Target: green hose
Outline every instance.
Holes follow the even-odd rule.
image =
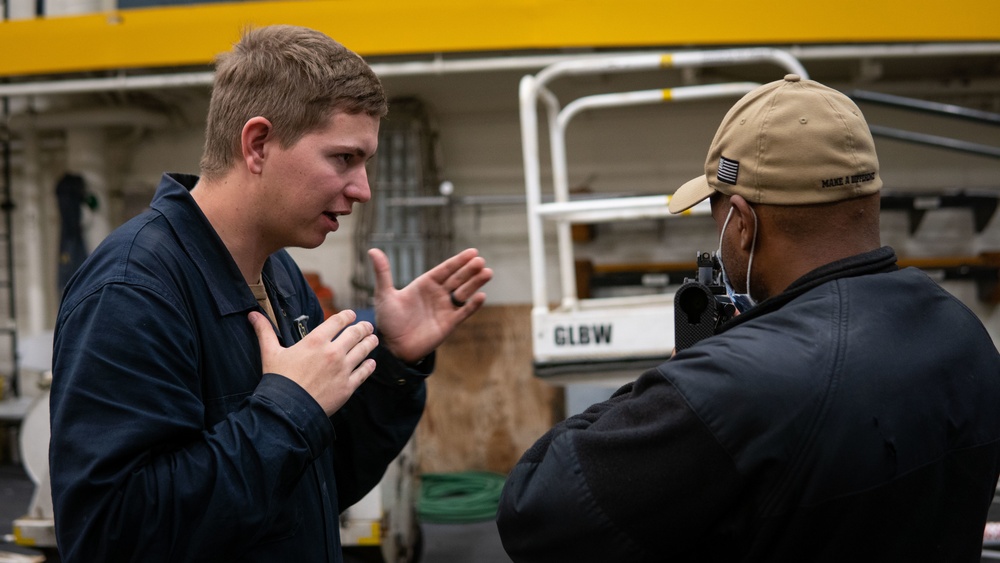
[[[467,472],[422,474],[421,495],[418,506],[418,515],[422,521],[430,523],[465,523],[495,519],[501,491],[505,481],[505,477],[496,473],[469,471]]]

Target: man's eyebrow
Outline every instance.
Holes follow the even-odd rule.
[[[350,154],[364,159],[368,159],[374,156],[376,150],[372,150],[371,153],[363,147],[355,145],[337,145],[332,150],[332,152]]]

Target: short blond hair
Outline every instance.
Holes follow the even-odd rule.
[[[291,147],[304,135],[323,126],[334,111],[383,117],[389,110],[380,79],[360,56],[324,34],[308,28],[284,25],[277,25],[244,30],[241,40],[228,52],[218,56],[206,127],[204,152],[201,161],[201,175],[209,179],[219,178],[233,166],[241,154],[240,137],[245,122],[256,116],[266,117],[273,125],[275,137],[283,148]]]

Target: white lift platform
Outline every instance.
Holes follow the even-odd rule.
[[[532,297],[532,340],[535,375],[556,381],[595,374],[605,377],[614,372],[634,374],[638,368],[651,367],[668,358],[674,347],[673,294],[606,298],[580,299],[577,294],[571,225],[670,217],[668,208],[669,195],[570,199],[568,179],[565,134],[569,122],[583,111],[605,108],[743,96],[760,84],[742,82],[591,95],[578,98],[563,106],[548,86],[558,78],[568,76],[772,62],[789,72],[808,78],[806,70],[791,54],[771,47],[599,57],[555,63],[532,75],[523,76],[520,85],[520,113],[527,207]],[[555,223],[561,296],[556,306],[550,306],[545,249],[545,221]],[[544,106],[550,147],[552,198],[543,203],[538,106]],[[709,214],[708,202],[701,203],[684,214]]]

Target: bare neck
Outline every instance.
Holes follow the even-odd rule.
[[[833,204],[783,208],[758,206],[758,213],[762,218],[754,263],[755,279],[769,296],[777,295],[798,279],[816,269],[839,260],[874,250],[881,246],[879,231],[879,195],[870,196]]]
[[[215,181],[201,179],[191,191],[191,195],[231,254],[245,280],[249,284],[259,283],[264,261],[273,251],[265,246],[256,225],[256,214],[252,199],[245,191],[245,184],[231,174]]]
[[[801,245],[784,245],[786,249],[777,251],[775,256],[767,255],[760,255],[754,259],[754,270],[760,273],[759,282],[764,289],[768,297],[781,293],[797,280],[811,271],[839,260],[874,250],[878,248],[878,244],[870,244],[858,245],[845,243],[836,248],[810,247],[805,251]],[[790,258],[794,253],[803,253],[807,255],[796,258]]]

